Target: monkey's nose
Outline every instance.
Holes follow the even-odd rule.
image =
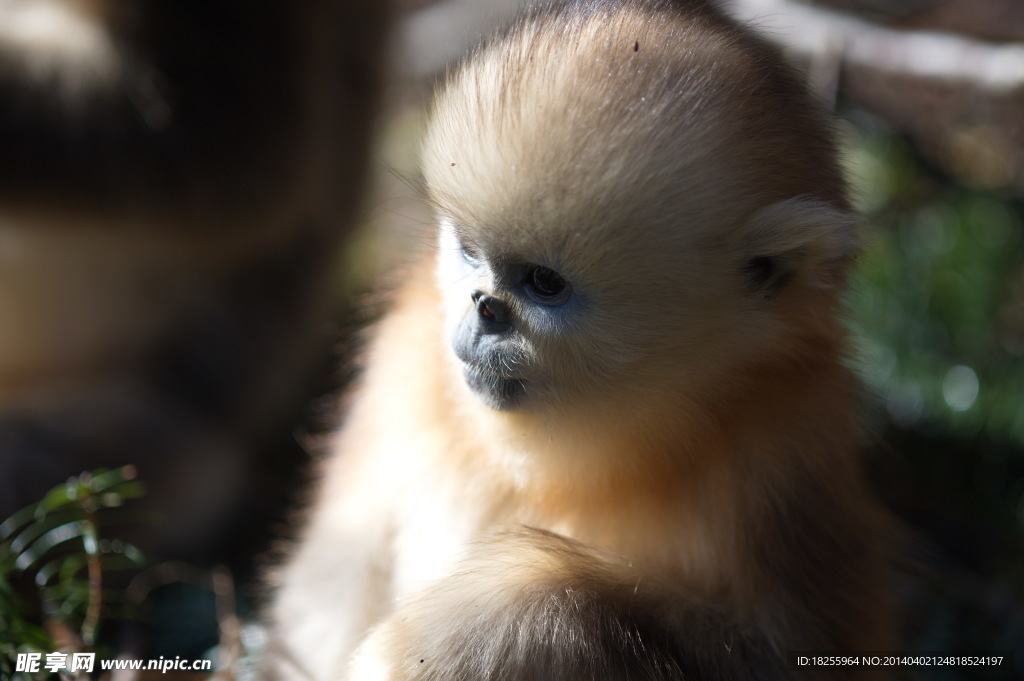
[[[507,324],[509,320],[509,309],[507,305],[499,299],[493,296],[488,295],[479,290],[474,290],[471,297],[481,318],[500,324]]]

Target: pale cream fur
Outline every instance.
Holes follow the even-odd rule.
[[[369,342],[363,372],[301,544],[285,571],[276,607],[269,675],[274,678],[360,679],[786,678],[785,653],[799,649],[850,650],[888,645],[882,514],[866,494],[858,459],[858,385],[845,367],[839,297],[858,239],[823,116],[770,49],[704,7],[625,1],[539,12],[468,60],[440,93],[423,148],[423,171],[441,228],[438,251],[410,270]],[[505,299],[513,313],[523,368],[538,387],[517,410],[497,410],[481,401],[466,384],[449,338],[466,315],[475,315],[473,290]],[[578,307],[538,313],[495,275],[508,260],[550,266],[573,284]],[[774,267],[760,282],[749,267],[768,256]],[[462,247],[479,257],[466,266]]]

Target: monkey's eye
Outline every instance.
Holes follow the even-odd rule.
[[[528,269],[525,276],[525,284],[527,290],[535,300],[547,305],[557,305],[563,303],[569,292],[567,283],[560,274],[549,268],[542,266],[533,266]]]
[[[480,265],[480,259],[478,253],[474,250],[461,243],[460,244],[460,250],[463,260],[472,265]]]

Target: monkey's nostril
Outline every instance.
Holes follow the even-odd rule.
[[[488,297],[480,290],[474,290],[471,294],[471,298],[479,314],[484,317],[492,320],[496,318],[493,312],[488,306]]]
[[[476,309],[480,317],[492,322],[496,322],[503,325],[508,323],[509,319],[509,310],[505,303],[496,297],[484,294],[476,295],[479,292],[474,292],[473,297]]]

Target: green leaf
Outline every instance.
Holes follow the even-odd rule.
[[[16,567],[20,570],[26,570],[38,561],[48,552],[57,546],[84,536],[89,524],[85,521],[73,521],[52,529],[33,542],[28,548],[20,552],[16,560]]]
[[[0,560],[4,559],[8,554],[19,554],[36,539],[52,529],[69,522],[78,521],[84,519],[84,514],[80,509],[72,508],[59,511],[41,518],[23,528],[19,534],[12,536],[10,540],[0,545]]]
[[[91,491],[95,494],[111,491],[117,486],[135,479],[137,474],[137,469],[133,466],[125,466],[120,468],[109,471],[101,470],[92,472],[88,485]]]
[[[52,512],[70,506],[77,506],[78,500],[83,496],[82,491],[82,487],[76,478],[70,478],[65,484],[51,489],[38,504],[36,517],[39,519]]]
[[[4,522],[0,523],[0,540],[6,541],[17,530],[31,522],[35,519],[38,503],[34,503],[21,509],[6,519]]]
[[[52,578],[57,577],[63,582],[74,579],[80,571],[86,567],[88,562],[86,557],[78,552],[55,559],[45,564],[36,572],[35,579],[36,584],[41,587],[46,586]]]

